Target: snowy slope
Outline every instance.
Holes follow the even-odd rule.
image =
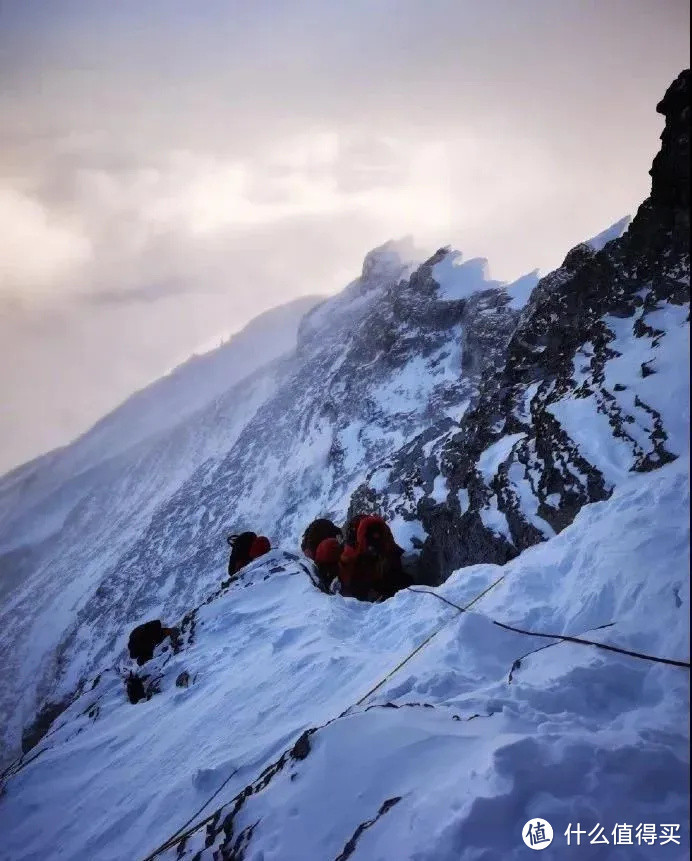
[[[533,816],[547,817],[561,846],[569,822],[591,829],[600,821],[609,837],[616,823],[680,823],[682,846],[633,846],[627,858],[686,858],[688,671],[574,644],[521,635],[494,627],[491,618],[537,632],[566,633],[674,659],[688,660],[689,462],[683,458],[652,473],[627,479],[607,502],[587,506],[559,536],[530,550],[503,568],[481,564],[455,573],[438,593],[462,606],[504,574],[504,579],[465,615],[430,596],[406,592],[378,606],[318,593],[299,562],[279,552],[254,564],[239,581],[186,618],[182,648],[176,655],[164,649],[143,669],[160,692],[133,706],[125,698],[125,667],[105,669],[64,714],[7,785],[0,809],[0,858],[21,861],[50,857],[102,860],[142,858],[172,835],[231,776],[223,790],[196,820],[222,809],[208,831],[204,828],[163,857],[213,858],[204,841],[225,846],[228,858],[328,861],[339,857],[358,830],[355,858],[458,859],[526,857],[519,830]],[[354,704],[440,625],[445,625],[429,645],[360,705]],[[620,849],[603,847],[598,858],[621,858]],[[515,659],[549,644],[512,669]]]
[[[43,490],[55,473],[80,459],[80,444],[59,454],[47,478],[37,470],[37,493],[26,492],[30,505],[13,506],[4,530],[7,552],[1,561],[10,593],[0,609],[0,645],[10,672],[0,702],[4,715],[6,745],[11,748],[42,702],[61,700],[116,651],[118,638],[145,614],[180,615],[206,592],[225,564],[227,531],[250,526],[294,547],[307,523],[319,513],[344,518],[352,493],[370,468],[438,421],[454,426],[477,394],[483,373],[500,355],[516,319],[504,287],[481,276],[474,297],[459,301],[442,298],[430,271],[448,252],[442,251],[420,268],[411,265],[407,244],[389,243],[366,256],[361,276],[336,297],[319,305],[301,320],[296,351],[231,389],[189,418],[60,483],[46,496]],[[119,435],[129,419],[115,412],[94,433]],[[411,524],[394,524],[399,538],[407,546]],[[144,392],[136,400],[155,404],[157,399]]]
[[[193,359],[131,399],[70,446],[14,471],[0,480],[0,660],[6,680],[0,689],[0,757],[17,744],[23,727],[36,711],[36,700],[43,697],[43,685],[53,686],[55,653],[81,606],[91,597],[161,504],[204,464],[226,453],[262,402],[273,395],[280,382],[280,360],[274,359],[277,350],[295,345],[299,321],[317,300],[303,299],[263,315],[218,350]],[[180,594],[181,612],[191,596]]]
[[[0,540],[3,546],[10,546],[27,537],[27,524],[18,519],[17,512],[33,520],[32,538],[39,537],[41,526],[47,533],[52,525],[42,514],[36,514],[34,509],[47,499],[54,518],[60,505],[51,495],[76,478],[144,441],[159,436],[227,394],[234,385],[295,348],[298,327],[305,314],[320,301],[320,297],[305,297],[260,315],[219,348],[191,358],[151,385],[133,395],[117,409],[67,448],[58,450],[14,470],[0,479]]]

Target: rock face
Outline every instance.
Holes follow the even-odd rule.
[[[387,479],[377,487],[371,481],[358,488],[351,506],[421,519],[427,535],[420,562],[429,579],[439,582],[457,567],[487,560],[502,563],[568,525],[583,505],[609,497],[616,483],[629,472],[652,470],[677,457],[689,423],[684,356],[689,347],[689,72],[684,72],[672,85],[657,108],[666,118],[661,150],[652,164],[652,195],[643,203],[625,235],[597,251],[585,243],[570,251],[561,267],[538,283],[512,332],[504,352],[497,350],[483,374],[480,395],[457,429],[433,428],[393,457]],[[429,490],[432,481],[438,482],[439,493]]]
[[[689,420],[680,406],[689,400],[681,357],[688,348],[689,237],[689,117],[686,104],[690,76],[686,72],[674,83],[659,106],[666,118],[661,150],[652,167],[652,191],[623,236],[600,247],[611,232],[571,250],[561,268],[539,281],[533,273],[508,286],[489,279],[483,260],[466,260],[446,247],[418,266],[409,242],[389,243],[367,254],[361,277],[302,317],[295,349],[220,393],[216,384],[194,413],[145,436],[136,400],[105,418],[89,436],[0,480],[0,654],[8,681],[0,695],[4,751],[11,751],[43,702],[59,702],[78,689],[81,680],[119,657],[130,629],[150,617],[169,623],[200,602],[225,574],[227,532],[251,529],[270,536],[274,547],[297,548],[305,526],[318,515],[339,521],[356,511],[384,513],[405,552],[419,552],[418,579],[436,584],[458,567],[475,562],[504,562],[566,527],[585,503],[605,499],[627,473],[654,469],[675,457],[686,442]],[[187,392],[199,384],[182,373],[173,382]],[[118,449],[99,448],[98,439],[120,439]]]

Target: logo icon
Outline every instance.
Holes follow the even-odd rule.
[[[525,845],[534,850],[541,850],[546,848],[552,843],[553,837],[553,830],[551,825],[544,819],[535,818],[530,820],[523,826],[522,833],[522,837]]]

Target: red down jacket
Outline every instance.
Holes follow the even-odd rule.
[[[381,517],[373,515],[355,517],[351,527],[355,526],[355,544],[345,544],[339,562],[339,577],[343,593],[363,600],[375,600],[380,597],[387,598],[409,585],[408,579],[403,571],[401,563],[402,549],[395,543],[391,530]],[[347,533],[352,540],[354,531],[352,527]]]

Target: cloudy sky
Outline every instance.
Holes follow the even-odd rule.
[[[506,279],[557,265],[570,247],[635,209],[649,191],[648,171],[663,123],[654,108],[670,81],[689,63],[689,3],[678,0],[284,0],[0,0],[0,472],[79,434],[115,404],[198,349],[241,327],[254,315],[301,295],[334,292],[357,274],[365,251],[389,238],[411,233],[426,248],[452,243],[469,256],[486,256],[494,277]]]

